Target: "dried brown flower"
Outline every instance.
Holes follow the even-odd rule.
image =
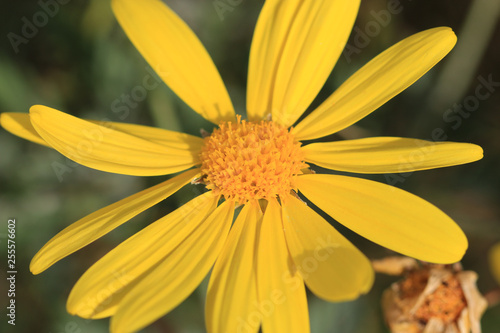
[[[376,271],[393,275],[405,275],[404,279],[392,284],[390,288],[385,291],[382,298],[382,304],[385,318],[390,328],[392,333],[481,333],[480,319],[487,306],[486,300],[479,292],[476,286],[477,274],[471,271],[463,271],[459,264],[452,265],[420,264],[415,260],[404,257],[391,257],[382,260],[374,261],[374,267]]]

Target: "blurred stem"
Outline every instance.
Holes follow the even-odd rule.
[[[471,83],[474,79],[474,75],[486,49],[497,22],[500,11],[500,0],[474,0],[461,30],[458,34],[458,41],[455,48],[448,57],[428,101],[428,104],[433,112],[441,113],[464,96]]]

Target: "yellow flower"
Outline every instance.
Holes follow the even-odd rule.
[[[95,169],[127,175],[148,176],[181,173],[171,179],[103,208],[67,227],[47,243],[33,258],[30,268],[34,275],[107,233],[136,215],[166,198],[190,182],[205,184],[209,191],[148,226],[118,246],[93,265],[77,282],[68,299],[67,311],[85,318],[111,317],[111,331],[128,332],[139,330],[173,309],[192,292],[213,267],[207,295],[206,324],[208,332],[264,332],[309,332],[309,324],[305,285],[317,296],[330,301],[350,300],[369,290],[373,280],[373,271],[367,258],[313,210],[298,198],[299,193],[342,224],[374,242],[406,255],[430,262],[449,263],[460,260],[467,247],[466,237],[458,226],[440,210],[422,199],[392,186],[359,178],[310,172],[308,163],[343,172],[366,173],[400,173],[468,163],[482,158],[482,148],[466,143],[431,142],[408,138],[380,137],[301,145],[301,141],[323,137],[348,127],[373,111],[417,80],[449,52],[457,40],[450,28],[435,28],[408,37],[373,59],[350,78],[316,109],[292,128],[322,87],[345,45],[357,13],[359,1],[335,1],[267,0],[260,14],[250,52],[247,100],[247,121],[238,118],[215,66],[201,43],[183,21],[159,0],[112,0],[115,15],[132,42],[170,88],[195,111],[219,127],[205,139],[161,129],[136,125],[82,120],[44,106],[32,106],[29,114],[5,113],[1,115],[1,125],[16,135],[55,149],[76,162]],[[232,225],[234,208],[241,205],[242,209]]]

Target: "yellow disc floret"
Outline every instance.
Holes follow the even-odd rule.
[[[203,176],[202,180],[208,188],[214,191],[216,195],[223,195],[226,200],[233,200],[239,203],[244,203],[254,199],[268,199],[287,194],[296,189],[294,182],[294,177],[302,172],[300,170],[308,166],[303,162],[303,157],[300,147],[300,142],[296,141],[287,128],[271,121],[263,121],[259,123],[242,121],[239,116],[236,122],[224,122],[209,136],[205,138],[205,142],[201,152],[201,169]]]

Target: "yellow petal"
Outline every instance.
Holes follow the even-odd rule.
[[[276,200],[270,200],[265,212],[260,232],[259,242],[257,254],[257,284],[259,304],[258,314],[262,317],[262,331],[266,333],[306,333],[310,331],[307,301],[303,280],[295,267],[288,251],[282,223],[281,210]]]
[[[224,120],[234,120],[235,116],[234,110],[222,80],[212,60],[198,38],[182,19],[160,0],[112,0],[112,7],[118,21],[134,45],[161,78],[180,98],[194,110],[208,120],[216,124]]]
[[[203,139],[191,135],[158,128],[140,125],[102,121],[88,120],[89,122],[109,128],[116,129],[125,133],[151,141],[159,143],[167,147],[177,149],[185,149],[198,152],[203,144]],[[31,123],[30,116],[28,113],[2,113],[0,116],[0,125],[13,134],[30,141],[50,147],[36,131]]]
[[[199,149],[190,150],[186,149],[179,149],[124,132],[88,121],[83,120],[44,106],[37,105],[30,108],[30,116],[33,126],[41,137],[51,146],[65,156],[78,163],[99,170],[122,174],[142,176],[161,175],[175,173],[189,168],[199,163],[198,159]],[[122,128],[132,128],[124,126]],[[155,136],[154,132],[151,136]]]
[[[123,298],[130,291],[165,258],[175,250],[207,217],[214,209],[218,199],[209,192],[192,200],[178,209],[153,223],[122,243],[102,258],[85,272],[73,288],[68,299],[67,306],[68,312],[87,318],[98,318],[104,314],[111,315],[115,313]]]
[[[359,70],[346,81],[321,105],[295,127],[294,132],[298,140],[307,140],[322,137],[334,133],[347,127],[368,115],[396,95],[412,84],[423,75],[438,62],[452,49],[456,42],[456,36],[450,28],[441,27],[424,31],[413,35],[396,44],[376,57]]]
[[[168,197],[189,182],[199,174],[199,169],[194,169],[186,172],[171,179],[121,200],[113,204],[103,208],[87,216],[72,224],[60,232],[55,236],[39,250],[30,263],[30,269],[33,274],[39,274],[45,270],[56,262],[87,245],[124,223],[133,217]]]
[[[183,133],[163,129],[154,127],[133,124],[110,122],[89,121],[91,122],[102,125],[102,126],[115,129],[125,133],[158,143],[170,149],[181,150],[188,150],[194,152],[199,152],[204,142],[202,138]]]
[[[369,138],[322,143],[315,143],[302,147],[306,161],[330,169],[341,171],[360,173],[400,173],[444,167],[468,163],[479,160],[483,157],[483,149],[477,145],[466,143],[439,142],[393,137],[374,137]]]
[[[191,294],[207,274],[221,251],[226,240],[233,217],[234,209],[234,204],[230,202],[224,202],[207,218],[194,228],[191,234],[187,237],[155,267],[124,297],[111,321],[111,332],[134,332],[144,327],[169,312]],[[186,220],[186,224],[192,223],[190,220]]]
[[[304,279],[309,289],[319,297],[329,301],[341,301],[352,300],[369,291],[373,283],[374,275],[370,261],[355,247],[313,210],[296,198],[289,196],[283,201],[283,223],[287,244],[296,266]]]
[[[397,188],[376,182],[358,178],[344,176],[315,174],[297,177],[297,185],[300,191],[317,206],[339,222],[364,237],[376,243],[403,254],[421,260],[436,263],[453,263],[461,260],[468,246],[466,237],[457,224],[449,217],[440,210],[423,199]]]
[[[5,129],[11,133],[22,138],[33,142],[39,144],[44,145],[50,147],[44,140],[36,131],[33,127],[30,120],[29,114],[25,113],[13,113],[9,112],[0,114],[0,125]]]
[[[134,280],[130,280],[126,275],[118,273],[114,273],[109,281],[108,288],[101,291],[101,294],[95,295],[86,299],[88,303],[82,308],[80,312],[74,314],[87,319],[97,319],[108,318],[115,314],[122,299],[127,294],[139,283],[144,275],[146,275],[149,270],[148,270],[140,276]]]
[[[248,85],[247,110],[249,119],[256,121],[264,118],[267,114],[271,113],[274,121],[287,126],[291,126],[306,109],[317,95],[333,68],[349,36],[359,7],[359,0],[346,1],[338,0],[318,0],[312,1],[292,0],[288,1],[267,0],[259,17],[252,43],[250,54]]]
[[[492,247],[490,251],[489,262],[490,260],[490,267],[493,275],[499,285],[500,285],[500,243],[498,243]]]
[[[260,318],[254,314],[257,301],[255,252],[256,254],[258,228],[261,223],[262,215],[259,205],[255,202],[250,202],[244,206],[233,226],[223,250],[215,263],[209,283],[205,308],[207,332],[211,333],[226,332],[240,332],[257,333],[260,326]]]

